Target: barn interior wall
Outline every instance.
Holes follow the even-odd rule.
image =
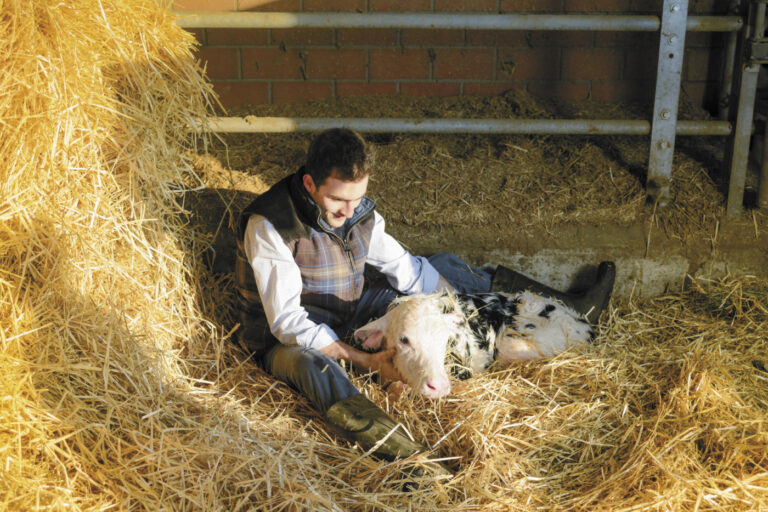
[[[505,31],[405,29],[207,29],[193,29],[199,44],[198,54],[225,108],[249,104],[275,104],[355,95],[450,96],[493,96],[510,89],[524,90],[536,96],[567,100],[626,101],[652,101],[657,58],[658,34],[649,32]],[[662,0],[205,0],[176,0],[176,11],[195,10],[310,12],[434,12],[590,14],[659,14]],[[688,33],[682,81],[682,93],[691,102],[714,112],[722,60],[724,33]],[[692,0],[689,5],[690,15],[724,15],[727,2]]]

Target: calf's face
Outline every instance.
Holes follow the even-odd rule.
[[[427,397],[437,398],[447,395],[450,391],[450,382],[445,367],[446,350],[449,339],[455,335],[462,320],[461,315],[454,313],[443,313],[442,308],[434,296],[427,298],[418,296],[403,299],[384,316],[355,331],[355,338],[362,342],[364,347],[371,349],[380,348],[383,342],[387,348],[395,347],[394,365],[409,385]]]

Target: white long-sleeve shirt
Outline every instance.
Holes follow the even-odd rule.
[[[290,250],[272,224],[263,216],[251,215],[244,234],[244,246],[246,257],[251,265],[267,319],[274,336],[284,344],[320,349],[338,340],[338,336],[327,324],[317,324],[308,318],[308,312],[301,304],[302,280],[299,268],[295,262]],[[411,255],[391,236],[385,232],[384,219],[374,210],[374,223],[366,262],[384,274],[392,287],[404,294],[431,293],[436,289],[439,277],[437,270],[425,258]]]

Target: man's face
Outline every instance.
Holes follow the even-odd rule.
[[[360,203],[367,189],[368,179],[367,175],[357,181],[346,181],[341,179],[334,170],[329,177],[318,187],[308,173],[303,176],[303,183],[312,198],[321,207],[321,214],[330,227],[335,228],[343,226],[346,220],[352,217],[355,209]]]

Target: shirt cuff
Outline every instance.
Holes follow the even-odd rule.
[[[306,348],[310,348],[315,350],[319,350],[339,340],[339,338],[335,331],[325,324],[318,324],[314,334],[311,339],[307,340],[307,344],[303,344]]]
[[[422,257],[418,257],[422,264],[422,293],[432,293],[436,290],[440,276],[438,271],[432,266],[426,258]]]

